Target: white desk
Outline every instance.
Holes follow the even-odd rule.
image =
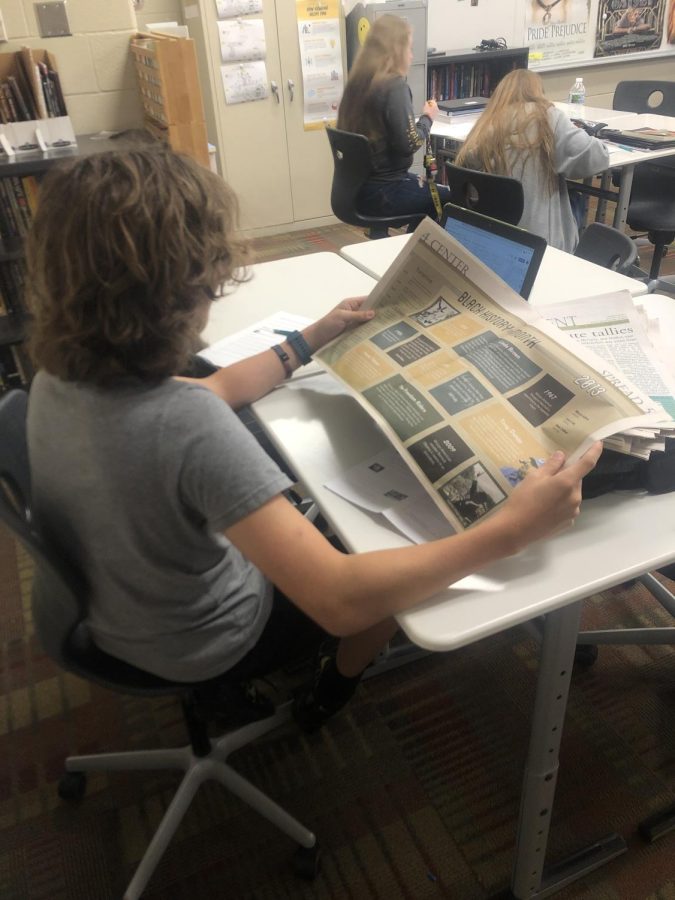
[[[675,148],[648,151],[617,149],[610,153],[610,164],[611,168],[620,170],[621,176],[619,191],[615,198],[616,204],[612,226],[623,231],[625,227],[634,169],[638,163],[675,155]],[[675,130],[675,117],[662,116],[653,114],[642,114],[555,102],[555,106],[572,118],[582,118],[594,121],[602,121],[612,128],[631,129],[642,127],[651,127]],[[445,119],[439,115],[432,125],[431,133],[433,137],[446,138],[461,142],[465,140],[479,117],[471,115],[468,120],[456,121]]]
[[[542,305],[561,302],[618,290],[628,290],[634,298],[647,292],[647,286],[642,282],[617,273],[563,251],[547,246],[542,262],[528,301],[534,305]],[[406,234],[344,246],[340,251],[340,255],[367,274],[379,280],[411,236]]]
[[[283,310],[316,319],[330,310],[342,299],[368,294],[376,282],[371,277],[335,253],[321,252],[292,258],[256,264],[250,267],[250,280],[230,288],[226,295],[212,304],[209,320],[202,336],[207,344],[240,330],[273,313]]]
[[[675,559],[675,504],[668,494],[648,497],[609,495],[587,503],[576,526],[566,533],[484,570],[479,584],[467,578],[398,618],[402,628],[416,644],[436,651],[452,650],[538,616],[544,616],[544,635],[528,757],[524,776],[512,890],[514,898],[542,897],[550,884],[571,881],[624,851],[626,845],[616,834],[604,839],[552,879],[543,870],[557,775],[558,757],[577,636],[582,598]],[[278,449],[301,478],[331,525],[352,552],[407,545],[408,541],[377,519],[323,488],[326,480],[383,448],[386,440],[370,418],[332,377],[322,374],[286,385],[254,404],[255,414]],[[319,315],[333,306],[340,293],[364,291],[374,282],[361,272],[362,282],[325,280],[323,276],[340,268],[326,258],[321,266],[315,255],[255,266],[255,279],[214,310],[207,331],[213,341],[281,308],[300,314]],[[646,306],[657,300],[657,315],[670,315],[667,298],[643,298]]]

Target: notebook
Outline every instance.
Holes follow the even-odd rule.
[[[644,128],[625,130],[603,128],[599,135],[603,139],[624,144],[642,149],[648,149],[652,150],[675,147],[675,131],[644,127]]]
[[[518,227],[449,203],[443,206],[442,227],[493,271],[524,299],[528,299],[543,257],[547,244],[545,239]]]

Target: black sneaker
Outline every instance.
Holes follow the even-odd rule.
[[[310,734],[319,730],[327,720],[339,711],[349,702],[360,682],[360,676],[355,678],[346,678],[337,672],[335,660],[338,639],[327,638],[320,646],[317,655],[314,675],[310,684],[301,686],[294,692],[292,708],[293,719],[305,733]]]

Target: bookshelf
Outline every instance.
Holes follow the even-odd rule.
[[[138,33],[131,41],[131,50],[143,106],[145,127],[154,137],[167,141],[174,150],[186,154],[205,166],[209,165],[208,145],[204,112],[193,40],[156,33],[148,34]]]
[[[65,158],[116,149],[119,144],[114,140],[99,140],[97,136],[84,135],[77,138],[77,146],[44,152],[37,151],[0,159],[0,394],[15,387],[28,386],[33,373],[31,364],[23,344],[29,319],[23,296],[26,273],[23,245],[31,223],[41,177],[53,166]]]
[[[463,50],[453,51],[447,55],[428,58],[427,67],[428,97],[438,100],[444,100],[475,96],[489,97],[503,76],[514,69],[528,67],[529,48],[507,49],[496,50]]]
[[[464,50],[454,51],[447,55],[436,57],[429,57],[427,65],[428,97],[438,100],[446,100],[480,96],[489,97],[501,79],[509,72],[515,69],[528,67],[529,48],[521,48],[509,49],[505,48],[496,50]],[[448,138],[433,138],[434,153],[438,162],[439,183],[447,183],[443,162],[453,160],[458,151],[458,142]]]

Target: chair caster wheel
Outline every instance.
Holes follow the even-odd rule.
[[[312,848],[299,847],[294,854],[292,863],[295,875],[307,881],[313,881],[316,877],[320,869],[321,861],[320,845],[316,842]]]
[[[81,772],[66,772],[59,781],[58,788],[58,795],[62,800],[71,801],[79,801],[85,796],[87,780],[85,774]]]
[[[592,645],[578,645],[575,651],[574,664],[586,668],[590,668],[597,661],[599,652],[597,645]]]

